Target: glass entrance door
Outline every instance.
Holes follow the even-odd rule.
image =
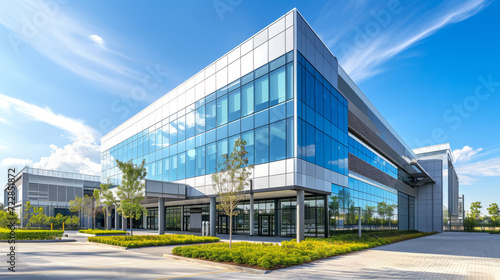
[[[273,234],[273,225],[272,227],[273,221],[273,216],[271,215],[259,215],[259,227],[258,234],[262,236],[272,236]]]
[[[229,234],[229,217],[226,215],[219,215],[218,218],[218,233],[223,234]]]

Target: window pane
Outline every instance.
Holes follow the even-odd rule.
[[[171,178],[169,178],[170,174],[170,158],[165,158],[161,161],[163,161],[162,165],[163,165],[162,179],[163,181],[167,181]]]
[[[285,67],[281,67],[276,70],[270,73],[270,106],[272,106],[280,103],[285,101],[286,97],[286,78]]]
[[[178,142],[185,140],[185,116],[183,116],[179,118],[177,123],[178,125],[178,133],[177,138]]]
[[[196,124],[196,134],[199,134],[205,132],[205,106],[202,107],[197,109],[196,112],[196,120],[195,118]]]
[[[224,160],[223,155],[228,153],[228,140],[226,139],[222,140],[217,142],[217,165],[223,162]]]
[[[228,108],[227,95],[226,95],[218,99],[217,100],[217,126],[219,126],[227,123],[228,121]]]
[[[252,131],[247,131],[249,132],[242,133],[241,139],[246,142],[245,150],[248,152],[247,156],[248,160],[248,164],[254,164],[254,153],[255,155],[254,148],[254,132]]]
[[[207,149],[206,168],[206,173],[209,174],[214,173],[216,169],[216,160],[217,156],[216,149],[216,143],[212,143],[207,145]]]
[[[269,105],[269,88],[268,75],[264,75],[264,76],[256,80],[255,81],[255,110],[258,111],[262,110],[268,107]]]
[[[206,106],[206,117],[205,121],[206,131],[210,130],[216,127],[216,102],[215,101],[208,103]]]
[[[169,125],[168,124],[164,126],[163,125],[162,132],[162,138],[163,136],[162,142],[162,146],[164,147],[168,147],[170,144]]]
[[[292,158],[294,153],[294,148],[293,143],[294,139],[293,135],[294,131],[293,122],[293,118],[286,119],[287,123],[287,158]]]
[[[185,152],[178,154],[178,180],[181,180],[186,178],[186,154]]]
[[[206,175],[205,174],[205,147],[203,146],[196,149],[196,176]]]
[[[171,166],[170,171],[170,181],[174,181],[177,180],[178,163],[178,159],[177,156],[173,156],[171,157],[170,158],[170,162]]]
[[[175,120],[170,123],[170,129],[169,127],[170,135],[170,145],[177,143],[177,121]]]
[[[269,160],[269,125],[262,127],[255,130],[255,164],[259,164],[268,162]]]
[[[290,63],[286,65],[286,99],[288,100],[293,98],[293,63]],[[298,88],[299,90],[299,85]]]
[[[253,82],[250,83],[245,85],[241,88],[242,94],[241,106],[242,108],[242,116],[246,116],[254,112],[254,87]]]
[[[229,122],[233,121],[239,118],[240,118],[241,104],[240,91],[239,89],[229,93]]]
[[[281,121],[277,122],[270,125],[270,161],[274,161],[281,160],[286,158],[286,120]]]
[[[316,163],[315,159],[316,153],[315,155],[316,150],[315,145],[315,131],[314,127],[308,124],[306,126],[307,131],[306,132],[306,148],[305,146],[307,161],[308,161],[312,163]]]
[[[193,149],[186,151],[186,178],[190,178],[195,177],[196,173],[195,171],[196,167],[195,158],[196,153],[194,149]]]
[[[186,139],[188,139],[194,136],[195,136],[195,112],[192,112],[186,115]]]

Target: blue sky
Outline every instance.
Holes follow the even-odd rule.
[[[299,10],[338,58],[340,63],[382,114],[412,148],[446,142],[450,142],[456,157],[455,165],[459,173],[462,193],[466,195],[466,204],[478,200],[487,205],[493,202],[500,203],[500,188],[497,182],[500,175],[500,130],[495,127],[499,121],[498,106],[500,102],[500,36],[498,18],[500,4],[494,1],[480,0],[442,1],[351,1],[257,1],[239,0],[191,1],[14,1],[0,0],[0,128],[3,132],[0,141],[0,161],[5,174],[7,166],[21,167],[27,164],[37,167],[93,174],[99,173],[100,137],[240,43],[294,7]],[[6,175],[1,174],[0,184],[5,185]]]

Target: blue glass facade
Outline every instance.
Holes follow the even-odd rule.
[[[383,186],[379,184],[372,184],[350,177],[348,187],[338,186],[332,183],[332,193],[329,199],[330,230],[341,230],[353,228],[357,228],[358,220],[358,211],[355,207],[361,207],[361,215],[362,225],[364,229],[380,229],[389,227],[389,221],[392,228],[398,228],[398,192],[390,187]]]
[[[109,179],[112,184],[119,184],[121,177],[115,159],[126,161],[132,159],[137,164],[146,159],[147,179],[169,181],[174,181],[213,173],[223,154],[232,151],[235,140],[240,137],[248,143],[246,147],[250,164],[258,164],[281,160],[293,157],[293,116],[294,112],[293,95],[293,51],[263,66],[205,97],[186,107],[185,114],[157,129],[148,128],[103,152],[101,160],[104,180]]]
[[[349,136],[349,153],[354,155],[375,167],[398,180],[398,168],[392,165],[384,159],[379,156],[369,149],[364,145],[353,138]]]
[[[348,175],[348,167],[347,163],[348,151],[348,105],[347,101],[315,68],[297,51],[298,60],[297,67],[297,103],[298,153],[297,157],[320,166],[344,175]]]

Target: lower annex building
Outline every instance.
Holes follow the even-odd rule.
[[[118,185],[122,177],[114,160],[141,162],[146,159],[147,174],[144,205],[148,208],[148,215],[137,222],[138,226],[159,231],[200,231],[202,221],[210,221],[210,234],[229,233],[229,219],[216,209],[216,195],[212,187],[211,176],[224,154],[232,150],[235,138],[246,140],[249,162],[255,166],[251,178],[253,187],[248,190],[233,223],[235,234],[297,237],[298,241],[307,236],[328,236],[332,231],[357,228],[357,208],[361,207],[363,229],[416,229],[424,231],[440,231],[458,228],[458,180],[452,164],[452,156],[449,145],[411,150],[359,89],[339,64],[334,56],[297,10],[289,12],[102,137],[102,181]],[[439,150],[440,156],[430,155]]]

